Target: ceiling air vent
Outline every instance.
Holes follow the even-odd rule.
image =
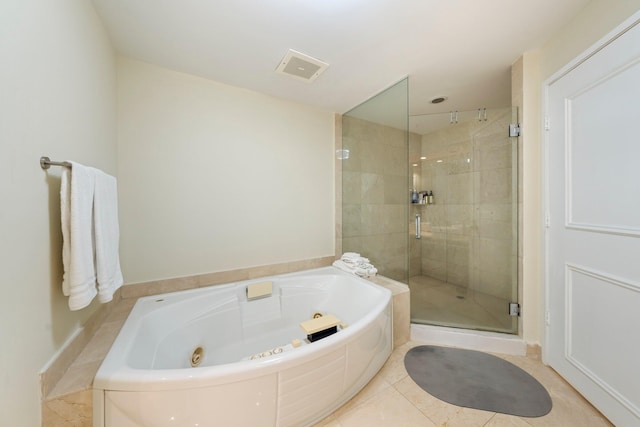
[[[278,73],[290,76],[303,81],[310,82],[314,81],[322,72],[328,68],[329,64],[312,57],[290,49],[281,61],[276,70]]]

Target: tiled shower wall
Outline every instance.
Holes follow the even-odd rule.
[[[411,167],[418,191],[433,190],[435,204],[411,207],[411,219],[417,212],[421,214],[422,237],[420,241],[420,273],[413,267],[410,275],[427,275],[460,286],[505,299],[512,298],[516,257],[515,226],[514,208],[516,183],[512,173],[517,154],[513,147],[516,140],[508,137],[507,129],[512,120],[512,108],[488,111],[487,121],[470,121],[451,125],[443,129],[424,135],[421,142],[421,156],[427,157]],[[412,265],[416,263],[418,250],[412,250]]]
[[[357,252],[371,260],[381,275],[406,283],[408,262],[408,228],[407,224],[409,196],[409,189],[407,177],[407,132],[345,115],[343,119],[343,148],[349,150],[349,159],[342,160],[343,196],[343,252]]]

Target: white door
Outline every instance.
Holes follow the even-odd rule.
[[[545,164],[547,220],[546,245],[546,333],[545,360],[617,426],[640,426],[640,25],[631,25],[631,29],[620,34],[573,69],[546,87],[546,159]]]

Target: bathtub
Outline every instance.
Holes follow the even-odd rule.
[[[141,298],[137,302],[94,378],[94,427],[235,426],[310,426],[330,414],[361,390],[380,369],[393,350],[391,291],[330,266],[307,271]],[[336,333],[311,343],[299,324],[312,318],[315,313],[332,314],[342,322]],[[246,287],[267,280],[272,281],[272,295],[261,299],[247,301]]]

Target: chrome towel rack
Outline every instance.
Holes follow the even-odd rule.
[[[40,165],[42,169],[46,170],[50,168],[50,166],[57,166],[70,167],[73,165],[69,162],[65,161],[60,162],[56,161],[51,161],[49,157],[43,156],[40,159]]]

